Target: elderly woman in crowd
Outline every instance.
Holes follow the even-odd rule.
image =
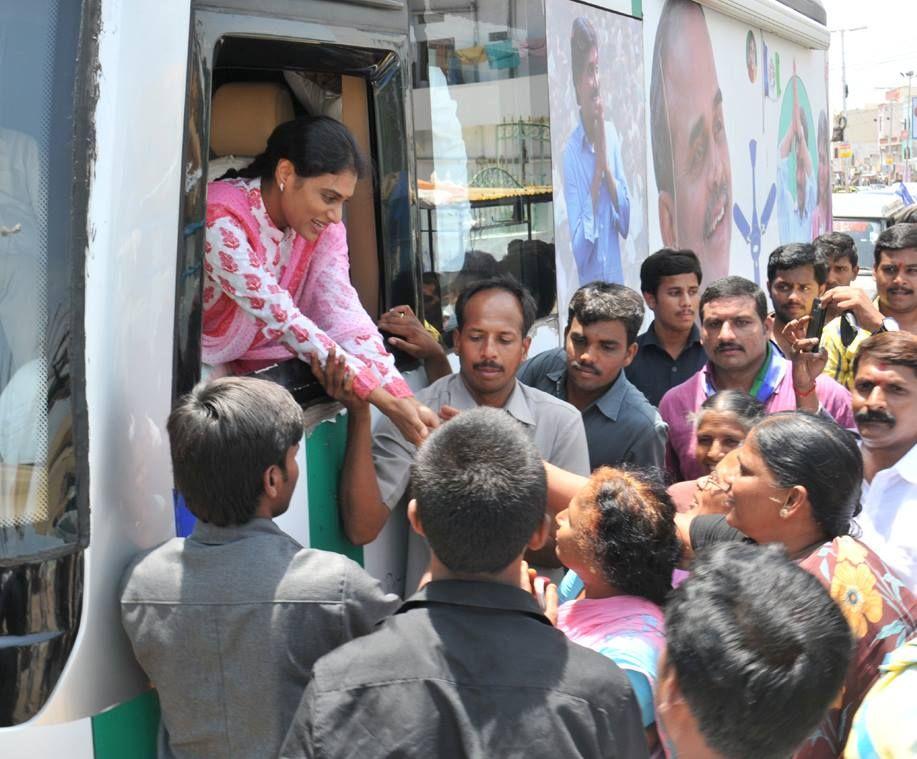
[[[765,414],[764,405],[749,394],[739,390],[730,389],[717,392],[706,399],[695,417],[696,459],[706,475],[711,474],[718,463],[731,451],[741,445],[750,430]],[[709,486],[706,476],[697,479],[673,484],[668,490],[678,512],[721,513],[726,511],[721,491]]]
[[[861,456],[854,437],[830,420],[800,412],[782,412],[767,417],[752,430],[742,446],[727,454],[709,478],[712,485],[723,492],[728,511],[720,515],[678,514],[676,520],[688,557],[709,544],[727,541],[782,544],[790,556],[825,585],[846,616],[854,634],[856,648],[841,696],[796,757],[837,757],[843,749],[851,721],[866,691],[876,681],[883,658],[914,633],[917,608],[913,594],[873,551],[850,535],[851,520],[858,512],[863,469]]]
[[[674,520],[674,506],[661,484],[635,474],[605,467],[595,471],[585,486],[557,517],[556,556],[570,569],[559,589],[561,605],[558,610],[557,626],[572,640],[606,655],[622,668],[630,681],[639,702],[651,750],[658,746],[653,699],[657,675],[656,665],[664,640],[662,604],[672,587],[672,576],[680,551]]]

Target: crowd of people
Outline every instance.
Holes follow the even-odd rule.
[[[303,412],[284,387],[252,376],[212,376],[179,401],[168,420],[175,485],[198,520],[194,532],[139,555],[125,571],[121,617],[137,659],[158,691],[161,706],[160,757],[504,756],[817,758],[911,756],[917,751],[917,728],[907,717],[917,688],[917,223],[892,225],[875,242],[875,300],[853,285],[859,263],[852,239],[838,232],[774,250],[767,266],[767,294],[752,281],[730,275],[706,284],[696,254],[664,247],[641,265],[641,292],[599,280],[579,288],[567,306],[562,347],[528,357],[537,306],[525,288],[505,274],[470,282],[455,302],[455,373],[443,345],[408,306],[397,306],[381,318],[399,346],[422,360],[430,384],[413,394],[387,357],[377,328],[356,312],[349,331],[316,306],[336,300],[319,294],[299,259],[324,254],[342,270],[339,210],[361,168],[352,144],[322,121],[342,141],[339,155],[299,145],[302,161],[288,160],[280,135],[267,158],[218,189],[208,213],[208,294],[205,288],[205,354],[243,368],[273,357],[276,344],[308,363],[327,394],[345,407],[348,433],[339,489],[340,520],[356,545],[374,541],[396,509],[404,509],[410,526],[403,601],[342,555],[302,547],[271,521],[288,508],[299,474],[296,455],[303,433]],[[820,337],[807,334],[816,300],[830,318]],[[333,308],[357,311],[347,289]],[[640,335],[647,306],[654,318]]]

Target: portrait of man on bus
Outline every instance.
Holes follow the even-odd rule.
[[[781,113],[780,136],[778,147],[778,158],[777,182],[778,192],[777,209],[781,244],[812,240],[815,221],[818,189],[814,177],[815,170],[814,147],[811,140],[813,119],[805,86],[794,70],[794,74],[787,86]]]
[[[753,30],[748,30],[746,37],[746,62],[748,78],[751,83],[755,83],[757,76],[757,45],[755,36]]]
[[[650,95],[652,152],[657,189],[660,231],[664,246],[691,249],[700,257],[705,277],[714,280],[728,275],[732,222],[732,180],[730,159],[725,127],[723,97],[718,80],[711,41],[702,7],[689,0],[667,0],[662,10],[654,43]]]
[[[570,40],[571,66],[575,95],[580,117],[564,148],[563,166],[564,198],[567,206],[572,250],[580,284],[598,280],[622,283],[621,240],[627,238],[630,226],[630,196],[625,176],[619,134],[603,101],[600,75],[599,42],[595,27],[587,17],[581,16],[573,21]]]
[[[813,239],[829,231],[831,227],[831,196],[832,192],[831,181],[830,148],[827,111],[823,110],[819,113],[817,136],[817,154],[816,158],[817,170],[817,199],[812,218],[812,235]]]

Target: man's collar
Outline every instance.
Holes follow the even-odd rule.
[[[907,453],[903,456],[889,469],[893,470],[903,479],[912,484],[917,484],[917,443],[911,447]]]
[[[197,520],[189,539],[204,544],[218,545],[233,542],[259,534],[267,534],[284,535],[283,531],[270,519],[258,517],[240,525],[220,526]]]
[[[418,608],[435,604],[442,604],[522,613],[550,626],[549,620],[544,616],[537,603],[531,595],[520,588],[499,582],[461,580],[438,580],[430,582],[403,603],[396,613],[402,613],[414,608]]]
[[[769,339],[767,351],[750,388],[749,394],[761,403],[766,403],[776,391],[789,371],[790,363],[783,355],[776,343]],[[701,371],[707,397],[718,392],[715,382],[715,365],[708,359]]]
[[[514,386],[513,391],[502,408],[521,423],[530,426],[536,423],[535,417],[528,403],[523,384],[514,378]],[[461,410],[475,409],[478,405],[468,388],[463,377],[460,372],[454,375],[457,379],[452,389],[454,405]]]
[[[613,383],[599,399],[594,403],[603,414],[612,421],[616,421],[619,414],[628,389],[631,385],[622,369]]]
[[[567,370],[566,365],[566,359],[564,364],[553,370],[545,372],[548,378],[556,383],[561,382],[565,383]]]
[[[631,384],[627,379],[622,369],[616,378],[604,393],[586,409],[596,406],[600,412],[612,421],[616,421],[628,388]],[[568,374],[566,364],[566,357],[564,357],[564,364],[556,369],[546,372],[545,376],[556,384],[560,393],[559,398],[567,400],[566,383]]]
[[[580,133],[578,137],[581,149],[593,154],[595,151],[594,147],[589,140],[587,132],[583,123],[581,111],[578,119],[577,131]]]
[[[655,320],[653,320],[645,333],[638,338],[641,347],[647,345],[653,345],[665,350],[659,340],[655,330]],[[691,329],[683,350],[690,346],[701,342],[699,329],[696,324],[692,324]]]
[[[536,425],[536,419],[529,405],[524,385],[516,379],[513,392],[504,406],[504,409],[518,421],[528,426]]]

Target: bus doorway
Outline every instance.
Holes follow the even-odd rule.
[[[406,303],[421,315],[419,258],[416,254],[414,223],[411,119],[405,96],[407,68],[407,16],[402,13],[379,11],[381,32],[367,33],[307,19],[283,19],[202,9],[193,11],[186,102],[186,128],[175,325],[174,398],[181,396],[213,368],[202,365],[203,259],[206,210],[206,184],[248,164],[262,149],[275,126],[302,115],[328,115],[344,123],[373,166],[344,208],[351,281],[365,310],[374,321],[384,309]],[[342,552],[365,565],[392,589],[402,592],[404,521],[396,519],[381,539],[365,550],[351,544],[342,533],[338,515],[337,480],[345,442],[345,425],[334,421],[341,408],[329,401],[303,361],[293,358],[259,371],[259,375],[285,384],[305,409],[307,422],[299,469],[304,472],[288,513],[279,519],[281,527],[305,545]],[[176,532],[188,534],[194,522],[176,494]],[[402,355],[396,363],[404,373],[415,365]]]

